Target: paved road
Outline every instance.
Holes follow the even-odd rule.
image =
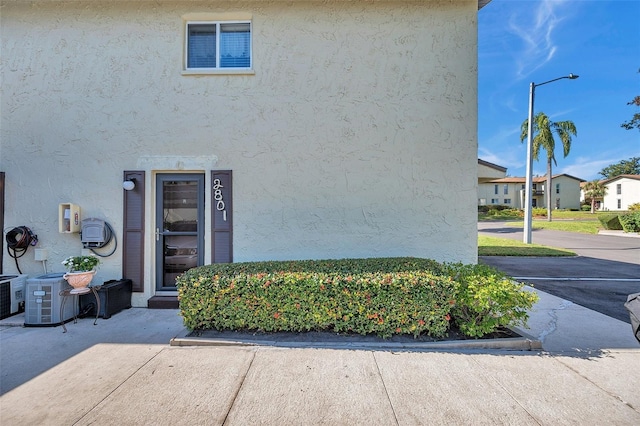
[[[640,292],[640,238],[604,235],[593,235],[547,230],[533,230],[533,243],[568,249],[578,253],[576,257],[547,258],[497,257],[481,257],[480,261],[495,267],[541,290],[625,322],[630,322],[629,315],[623,306],[628,294]],[[504,222],[479,222],[478,229],[480,234],[522,240],[522,228],[505,227]]]

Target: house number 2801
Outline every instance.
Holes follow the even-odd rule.
[[[218,211],[222,211],[223,215],[223,220],[225,221],[227,220],[226,216],[225,204],[222,193],[221,188],[223,188],[220,179],[214,179],[213,184],[214,196],[214,200],[216,200],[216,208]]]

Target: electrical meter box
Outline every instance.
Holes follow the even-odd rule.
[[[104,220],[93,218],[82,220],[81,233],[81,241],[84,249],[95,248],[100,248],[104,246],[108,239],[107,232],[107,227]]]
[[[81,229],[80,207],[77,205],[69,203],[60,203],[59,206],[59,233],[79,233]]]

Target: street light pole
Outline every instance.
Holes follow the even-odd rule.
[[[533,131],[534,109],[535,88],[539,86],[563,79],[577,79],[579,75],[569,74],[569,75],[553,79],[542,83],[537,84],[530,82],[529,100],[528,123],[527,148],[526,180],[525,185],[525,201],[524,210],[525,214],[523,240],[524,244],[531,244],[532,236],[532,212],[533,188],[532,179],[533,157]],[[547,192],[551,188],[545,188]]]

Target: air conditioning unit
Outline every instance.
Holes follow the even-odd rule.
[[[24,310],[25,300],[25,284],[27,276],[26,274],[22,274],[18,275],[0,275],[0,320],[18,313]]]
[[[71,297],[66,301],[63,312],[60,312],[63,299],[60,292],[71,287],[63,277],[64,273],[51,273],[32,278],[26,280],[25,301],[25,326],[56,326],[73,319],[77,312],[78,301],[76,297]]]

